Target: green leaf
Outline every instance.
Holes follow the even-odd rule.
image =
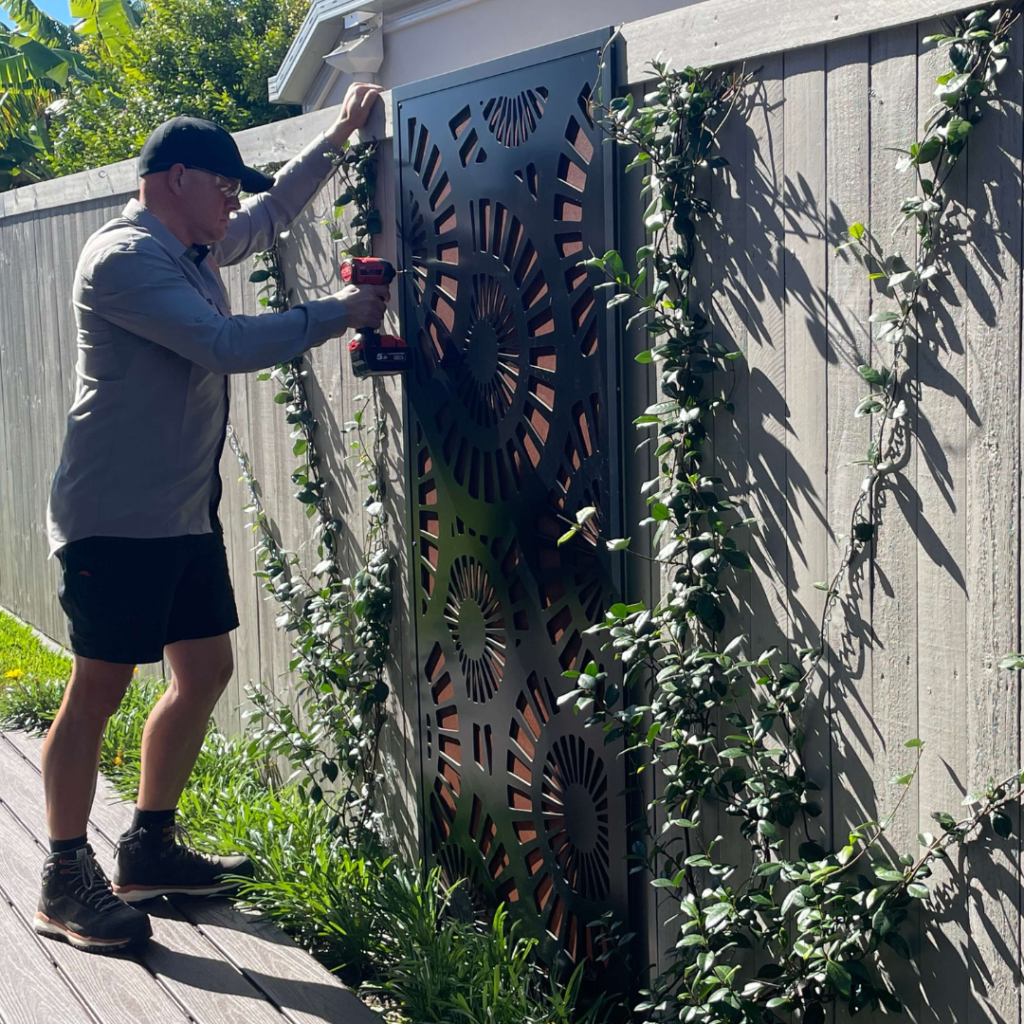
[[[608,551],[613,552],[625,550],[630,546],[631,538],[619,538],[607,540],[606,545]]]
[[[645,364],[649,364],[653,362],[653,353],[649,350],[643,350],[634,357],[637,363]]]
[[[944,82],[940,82],[934,93],[936,98],[950,106],[954,105],[972,77],[968,74],[958,74]],[[919,163],[924,161],[919,159]]]
[[[849,226],[848,234],[853,238],[859,241],[865,236],[865,226],[863,223],[857,222]]]
[[[912,883],[907,886],[907,893],[912,897],[923,900],[927,900],[930,896],[930,892],[926,885],[919,883]]]
[[[868,365],[863,364],[858,367],[858,371],[861,377],[870,384],[879,387],[883,387],[887,384],[890,374],[889,370],[885,368],[878,370]]]
[[[748,554],[740,550],[727,549],[723,551],[724,557],[730,564],[739,569],[746,571],[752,571],[753,567]]]
[[[1013,824],[1011,819],[1005,814],[1000,811],[994,811],[990,817],[991,824],[995,832],[1003,838],[1008,838],[1011,834],[1013,830]]]
[[[797,909],[803,909],[808,905],[805,893],[802,887],[792,890],[786,897],[781,907],[780,912],[782,916],[786,916],[790,910]]]
[[[597,515],[597,507],[589,506],[580,509],[575,516],[577,523],[581,526],[585,524]]]
[[[691,566],[695,569],[699,569],[708,562],[715,553],[714,548],[704,548],[693,555],[691,559]]]
[[[895,918],[889,910],[887,906],[883,903],[875,912],[872,918],[872,927],[879,935],[883,936],[891,930],[895,925]]]
[[[942,150],[944,143],[942,138],[935,134],[920,144],[915,161],[918,166],[930,163],[939,155]]]
[[[872,866],[872,870],[876,877],[882,881],[897,882],[903,881],[904,877],[904,873],[882,862],[875,862]]]
[[[829,960],[826,966],[826,979],[828,983],[842,995],[845,997],[850,997],[852,979],[850,974],[839,962]]]
[[[955,144],[963,141],[967,136],[973,127],[972,123],[961,118],[953,118],[947,126],[946,130],[947,138],[950,144]]]

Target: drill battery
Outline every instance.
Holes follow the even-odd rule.
[[[363,330],[352,338],[348,345],[354,375],[360,378],[372,375],[387,375],[405,372],[409,365],[409,350],[404,340],[394,336],[382,335],[375,331]]]

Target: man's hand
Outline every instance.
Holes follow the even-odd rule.
[[[345,302],[347,314],[347,329],[370,328],[377,330],[382,322],[389,295],[389,288],[382,286],[348,284],[333,296]]]
[[[375,104],[383,90],[381,86],[366,83],[354,82],[348,87],[339,115],[331,129],[327,133],[327,140],[336,148],[340,148],[352,133],[365,125]]]

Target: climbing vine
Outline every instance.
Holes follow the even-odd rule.
[[[369,496],[364,503],[367,524],[360,567],[352,576],[343,573],[341,551],[348,528],[334,506],[318,439],[319,426],[305,384],[312,367],[304,355],[257,375],[279,387],[273,401],[283,408],[296,465],[290,476],[307,517],[315,521],[312,538],[317,558],[312,568],[304,568],[300,556],[283,548],[265,506],[250,461],[232,431],[230,439],[251,497],[247,510],[258,533],[256,574],[280,609],[274,624],[290,633],[293,657],[288,666],[300,679],[297,707],[282,703],[264,686],[249,688],[253,743],[287,757],[303,792],[314,802],[330,806],[332,827],[347,830],[385,821],[375,798],[380,771],[379,748],[389,692],[384,670],[389,652],[392,605],[392,563],[384,504],[383,448],[387,436],[376,380],[345,430],[352,438],[346,458],[356,461]],[[333,240],[342,240],[347,253],[368,255],[373,235],[380,232],[380,215],[373,206],[376,181],[375,142],[328,152],[343,184],[328,224]],[[250,280],[260,286],[259,303],[272,311],[288,310],[291,299],[281,263],[280,245],[257,255]],[[348,220],[354,237],[345,240],[342,216],[349,203],[356,211]],[[366,424],[372,406],[373,422]]]
[[[788,658],[774,648],[751,659],[743,653],[744,637],[721,643],[728,630],[726,589],[730,574],[752,568],[733,534],[748,523],[713,473],[709,444],[714,422],[734,413],[730,397],[734,352],[713,339],[696,297],[700,229],[714,214],[698,190],[702,178],[725,164],[717,138],[748,78],[655,63],[651,89],[638,105],[629,94],[598,105],[608,135],[637,154],[628,169],[641,171],[648,242],[637,251],[634,274],[614,250],[587,262],[606,274],[610,305],[635,304],[629,326],[640,323],[654,344],[637,361],[658,364],[662,398],[635,421],[651,433],[659,474],[644,486],[657,561],[663,566],[663,596],[655,606],[617,604],[595,630],[624,667],[622,693],[594,663],[575,674],[569,699],[637,759],[642,781],[654,776],[645,817],[636,823],[632,856],[664,897],[678,907],[675,950],[636,1010],[647,1021],[681,1020],[691,1024],[772,1023],[789,1017],[812,1024],[825,1021],[827,1005],[842,1001],[852,1010],[900,1010],[899,996],[882,967],[882,947],[908,959],[912,952],[902,932],[915,902],[929,899],[928,879],[935,861],[988,826],[1003,837],[1012,829],[1006,806],[1022,797],[1024,773],[1015,772],[970,800],[965,817],[936,813],[937,835],[921,834],[917,851],[893,858],[881,843],[889,821],[864,823],[834,850],[809,840],[808,821],[822,812],[802,758],[803,722],[810,682],[824,654],[829,623],[854,559],[868,552],[879,525],[879,495],[907,444],[910,360],[920,299],[929,281],[944,272],[946,185],[1008,62],[1010,29],[1020,16],[1020,3],[972,12],[930,43],[948,48],[950,67],[938,80],[938,108],[900,162],[917,177],[917,191],[900,208],[919,236],[913,260],[889,252],[857,222],[842,244],[880,285],[890,307],[871,316],[880,343],[889,347],[888,364],[858,368],[870,391],[856,413],[875,417],[864,484],[851,513],[848,545],[832,579],[816,585],[826,593],[816,643]],[[892,782],[907,791],[920,769],[923,741],[906,743],[912,764]],[[712,809],[733,820],[744,843],[714,835]],[[584,509],[560,541],[569,544],[593,510]],[[629,542],[609,539],[612,551]]]

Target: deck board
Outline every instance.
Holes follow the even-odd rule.
[[[72,984],[30,929],[26,920],[8,899],[5,891],[0,886],[0,1019],[7,1024],[33,1024],[41,1019],[59,1021],[63,1024],[89,1024],[94,1020],[76,994]]]
[[[377,1024],[381,1018],[271,922],[236,910],[228,900],[181,900],[156,902],[150,910],[154,937],[138,958],[91,957],[58,943],[45,942],[45,953],[52,947],[57,966],[68,970],[72,986],[86,980],[97,960],[100,972],[112,978],[97,978],[82,991],[95,1020],[116,1022],[189,1020],[204,1024]],[[46,834],[42,782],[38,767],[43,740],[24,733],[0,733],[0,845],[17,849],[17,856],[0,857],[0,890],[7,890],[22,917],[21,928],[27,928],[38,894],[38,879]],[[113,843],[131,821],[131,805],[119,800],[109,783],[100,778],[90,822],[90,839],[103,870],[112,871]],[[14,1016],[0,1000],[0,1021],[27,1019]],[[102,986],[102,1004],[93,999],[95,987]],[[132,995],[132,1006],[120,1006],[119,999]],[[36,975],[46,978],[45,957]],[[71,1021],[91,1019],[81,1016],[58,1016]],[[74,989],[64,984],[73,1000]]]

